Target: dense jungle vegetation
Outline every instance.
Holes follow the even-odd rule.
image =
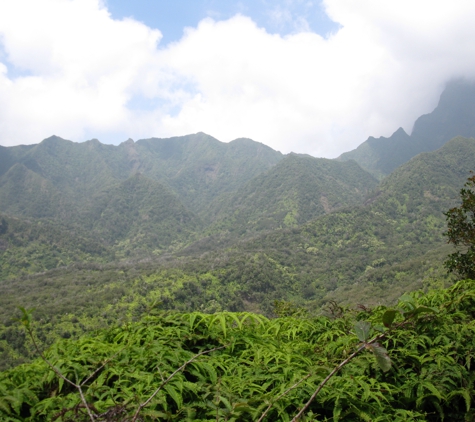
[[[53,339],[58,327],[48,332],[46,321],[34,321],[32,310],[21,308],[16,322],[10,321],[11,334],[17,334],[26,356],[40,355],[37,359],[0,373],[0,417],[6,421],[135,421],[158,420],[223,421],[408,421],[473,420],[474,380],[471,360],[475,355],[474,331],[475,323],[475,280],[463,280],[446,289],[430,289],[403,295],[395,306],[344,307],[331,300],[320,315],[286,301],[273,300],[271,312],[277,317],[270,319],[261,314],[246,312],[224,312],[219,310],[219,300],[206,312],[182,312],[164,309],[163,295],[145,293],[142,306],[122,306],[125,316],[122,320],[109,321],[110,329],[96,329],[103,322],[90,310],[90,326],[79,328],[78,340],[66,339],[71,333],[63,332],[61,338],[43,352],[44,344]],[[471,276],[474,270],[475,176],[471,176],[460,193],[463,204],[444,213],[448,223],[447,238],[460,249],[445,261],[445,266],[460,277]],[[83,324],[74,314],[74,303],[69,303],[70,327]],[[4,340],[9,352],[2,354],[10,359],[17,352]],[[2,218],[1,229],[6,234],[9,222]],[[196,294],[190,286],[182,283],[189,288],[186,300]],[[215,280],[216,287],[223,285],[223,280]],[[295,288],[290,281],[284,288]],[[259,275],[255,282],[265,283]],[[404,179],[404,173],[394,176]],[[255,262],[261,268],[264,262]]]
[[[473,281],[460,281],[451,288],[431,291],[427,294],[417,292],[401,297],[397,307],[353,310],[335,306],[328,309],[328,316],[307,317],[301,310],[277,303],[278,318],[270,319],[258,314],[220,312],[215,314],[171,312],[152,309],[138,321],[83,336],[77,341],[61,340],[44,352],[44,358],[0,373],[0,414],[3,421],[112,421],[153,420],[228,421],[291,421],[334,368],[345,363],[326,383],[299,420],[344,421],[462,421],[473,420],[474,372],[472,367],[475,354],[475,288]],[[21,321],[35,339],[36,324],[26,310]]]
[[[4,214],[1,220],[0,247],[1,288],[0,303],[0,339],[1,367],[6,368],[34,356],[26,346],[24,335],[10,320],[17,306],[36,308],[35,317],[41,324],[38,338],[47,345],[59,338],[77,337],[86,331],[126,320],[135,320],[156,300],[167,310],[215,312],[220,311],[251,311],[272,317],[274,300],[294,302],[314,313],[331,300],[344,304],[371,306],[393,303],[406,291],[448,286],[454,281],[442,264],[451,249],[443,235],[446,225],[444,212],[459,202],[459,192],[475,161],[475,144],[472,139],[456,138],[437,151],[420,155],[401,167],[365,196],[365,203],[337,208],[305,222],[305,211],[311,201],[320,200],[322,191],[315,188],[298,191],[308,195],[293,202],[286,199],[280,203],[301,211],[303,224],[285,226],[286,216],[281,216],[281,228],[270,230],[251,230],[246,234],[226,228],[233,225],[223,219],[218,223],[224,228],[196,241],[181,242],[190,226],[179,208],[173,207],[170,222],[176,216],[183,220],[183,228],[169,248],[160,250],[151,239],[162,233],[138,212],[138,218],[133,217],[135,211],[121,208],[142,201],[121,199],[132,193],[137,196],[144,191],[147,199],[150,185],[141,175],[129,180],[136,189],[120,191],[113,189],[115,206],[104,209],[117,212],[117,223],[109,229],[114,233],[131,232],[112,246],[104,237],[90,235],[84,227],[56,224],[46,219],[21,219]],[[284,175],[296,175],[299,182],[301,172],[289,171],[303,162],[302,175],[322,171],[310,157],[291,156],[289,160],[280,160],[283,180],[291,180]],[[288,198],[291,182],[279,192],[274,166],[269,173],[272,198]],[[255,202],[259,205],[253,215],[271,215],[275,224],[279,220],[259,207],[266,202]],[[350,177],[339,184],[360,183],[349,165]],[[131,223],[122,230],[122,214],[130,217]],[[246,193],[258,195],[252,180]],[[328,177],[326,192],[334,190]],[[157,204],[149,209],[161,210]],[[165,238],[172,230],[162,232]]]
[[[129,140],[115,147],[93,140],[78,144],[53,136],[36,145],[0,148],[0,372],[0,419],[7,421],[96,421],[183,420],[231,421],[354,420],[375,421],[420,420],[474,421],[472,376],[474,287],[474,186],[475,138],[452,137],[457,134],[472,136],[472,86],[449,85],[434,113],[419,118],[410,137],[401,129],[390,138],[371,138],[359,148],[335,161],[296,154],[284,155],[247,138],[224,144],[203,133],[168,139]]]

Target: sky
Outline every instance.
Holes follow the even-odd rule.
[[[471,0],[241,0],[0,0],[0,146],[38,143],[53,134],[77,142],[95,138],[104,143],[118,144],[130,138],[169,137],[204,132],[224,142],[245,136],[285,153],[296,152],[331,158],[355,148],[370,136],[389,136],[401,126],[409,133],[417,117],[433,110],[446,83],[453,79],[475,80],[475,2]]]

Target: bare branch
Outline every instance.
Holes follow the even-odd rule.
[[[85,407],[88,414],[90,418],[91,422],[95,421],[94,415],[92,413],[86,400],[80,385],[73,382],[63,375],[44,355],[41,351],[35,339],[30,327],[25,327],[27,332],[33,343],[36,350],[40,356],[43,361],[54,371],[56,375],[74,387],[78,390],[83,404]]]
[[[195,355],[181,366],[177,369],[164,381],[162,383],[146,401],[140,404],[137,410],[132,419],[132,422],[136,422],[140,412],[143,408],[147,406],[164,386],[169,383],[172,378],[179,372],[183,370],[186,366],[195,360],[202,355],[210,353],[214,351],[222,349],[229,345],[224,345],[226,346],[217,347],[209,350],[203,351]]]
[[[371,340],[369,342],[365,342],[358,347],[358,349],[331,371],[329,375],[323,380],[305,405],[299,412],[292,420],[291,422],[297,422],[300,418],[305,412],[318,394],[329,380],[342,368],[354,358],[358,354],[364,349],[366,345],[372,344],[376,342],[387,335],[387,333],[383,333],[375,337]]]
[[[311,376],[311,372],[305,376],[305,377],[301,379],[296,383],[279,395],[276,399],[272,401],[268,407],[261,416],[257,422],[262,422],[265,417],[274,404],[280,399],[286,395],[292,390],[299,386],[300,384]]]

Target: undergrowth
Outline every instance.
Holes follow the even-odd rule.
[[[175,313],[155,311],[139,321],[85,336],[77,341],[64,340],[56,343],[34,362],[0,373],[0,420],[5,421],[177,421],[426,421],[470,421],[475,419],[472,407],[475,377],[472,366],[475,350],[475,281],[462,281],[447,289],[402,296],[397,308],[378,307],[361,311],[347,310],[337,317],[289,316],[271,319],[253,313]],[[25,310],[22,321],[34,340],[34,324]]]

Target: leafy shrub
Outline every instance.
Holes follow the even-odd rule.
[[[449,289],[403,296],[397,308],[389,309],[381,306],[372,310],[348,311],[338,318],[316,317],[284,317],[273,319],[250,313],[219,313],[215,314],[155,312],[134,323],[85,336],[77,341],[62,340],[53,345],[43,356],[63,375],[82,387],[84,398],[96,420],[132,420],[140,409],[138,420],[257,421],[267,410],[265,421],[288,421],[295,416],[330,373],[363,345],[367,350],[372,330],[377,338],[377,347],[388,350],[392,364],[385,373],[376,365],[373,353],[361,352],[330,379],[308,408],[302,420],[373,421],[471,420],[475,377],[472,366],[475,350],[475,286],[473,281],[461,281]],[[77,389],[63,380],[41,359],[0,374],[0,414],[3,421],[90,420]],[[421,312],[437,308],[437,313]]]

